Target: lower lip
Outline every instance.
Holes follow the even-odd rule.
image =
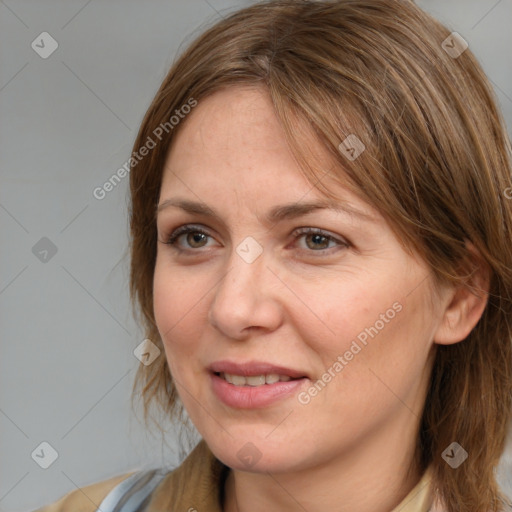
[[[279,400],[289,396],[297,392],[306,383],[307,379],[303,378],[284,382],[279,382],[257,386],[236,386],[227,382],[226,380],[213,373],[211,375],[212,388],[214,392],[221,401],[227,405],[234,408],[246,409],[263,408]]]

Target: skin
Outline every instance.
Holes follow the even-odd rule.
[[[300,172],[264,89],[236,86],[203,99],[182,124],[166,161],[159,202],[178,197],[207,204],[219,212],[220,219],[185,212],[174,206],[163,207],[156,215],[159,239],[154,277],[154,311],[170,370],[189,416],[217,458],[232,468],[226,481],[224,510],[228,512],[282,510],[388,512],[397,506],[422,477],[412,459],[437,343],[455,343],[464,339],[480,318],[488,298],[446,286],[433,298],[432,276],[423,261],[406,253],[382,216],[338,183],[329,183],[340,199],[376,218],[372,223],[329,209],[317,210],[298,218],[283,220],[273,225],[264,223],[264,215],[275,205],[325,199]],[[237,361],[262,360],[303,371],[312,377],[302,390],[307,390],[347,350],[358,334],[374,324],[396,301],[403,307],[307,405],[299,402],[296,393],[263,408],[245,410],[228,407],[213,394],[207,365],[222,359]],[[239,256],[235,248],[249,235],[263,247],[263,253],[250,265]],[[186,223],[201,227],[208,235],[182,235],[173,246],[166,243],[172,231]],[[261,458],[250,468],[236,454],[248,441],[257,447]],[[320,228],[334,240],[294,233],[301,227]],[[328,169],[333,165],[322,148],[318,147],[318,161]]]

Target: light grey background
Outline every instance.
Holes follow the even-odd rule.
[[[109,0],[44,0],[0,0],[0,150],[1,158],[0,223],[2,238],[0,257],[1,358],[0,363],[0,511],[21,512],[42,506],[77,488],[135,469],[177,464],[181,459],[175,434],[170,427],[166,446],[158,435],[148,436],[138,416],[131,415],[129,397],[138,361],[132,352],[144,337],[132,318],[128,300],[127,215],[127,177],[101,201],[93,198],[93,188],[100,186],[127,160],[138,126],[153,96],[177,53],[209,22],[253,2],[236,0]],[[512,36],[510,28],[512,0],[426,0],[417,2],[466,39],[492,81],[510,130],[512,126]],[[58,459],[45,471],[30,456],[44,440],[58,452]],[[56,51],[44,60],[30,46],[42,32],[47,32],[59,43]],[[501,466],[500,479],[512,496],[512,445]],[[55,255],[49,252],[44,263],[31,250],[45,236],[58,248]]]

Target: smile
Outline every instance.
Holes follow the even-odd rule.
[[[287,375],[271,374],[266,374],[250,376],[246,376],[231,374],[222,372],[217,374],[219,376],[227,382],[236,386],[250,386],[255,387],[265,385],[269,385],[273,384],[277,382],[287,382],[294,379]]]
[[[239,409],[258,409],[268,407],[282,400],[290,399],[305,388],[310,381],[306,378],[293,378],[289,376],[276,374],[266,374],[247,376],[223,373],[210,373],[211,388],[215,396],[226,405],[232,408]]]

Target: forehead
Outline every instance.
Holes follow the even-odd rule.
[[[284,181],[294,181],[309,189],[311,185],[301,172],[298,164],[288,144],[284,130],[274,112],[274,107],[267,91],[264,87],[242,86],[237,85],[217,92],[201,100],[195,108],[186,118],[172,141],[164,169],[163,187],[167,181],[176,182],[178,176],[219,185],[225,179],[240,181],[251,177]],[[313,145],[318,165],[327,168],[331,167],[326,150],[318,145]]]
[[[289,146],[284,130],[275,114],[272,102],[266,89],[259,87],[235,86],[215,93],[200,101],[176,134],[165,164],[160,202],[168,200],[170,195],[205,204],[225,202],[227,193],[238,202],[245,202],[254,208],[272,204],[291,202],[308,203],[321,200],[325,202],[326,198],[304,175]],[[350,203],[374,218],[379,216],[368,204],[364,203],[332,176],[335,163],[331,155],[319,143],[311,145],[314,135],[310,127],[303,125],[298,132],[309,138],[308,147],[312,150],[315,160],[315,166],[322,170],[321,179],[334,192],[341,202]]]
[[[217,163],[218,159],[233,166],[239,165],[246,168],[249,157],[261,159],[266,155],[290,165],[289,161],[292,156],[289,150],[284,131],[275,115],[270,97],[265,89],[245,86],[235,86],[224,90],[218,91],[200,101],[197,106],[188,116],[173,141],[168,159],[176,169],[176,163],[181,168],[200,164],[210,166]]]

